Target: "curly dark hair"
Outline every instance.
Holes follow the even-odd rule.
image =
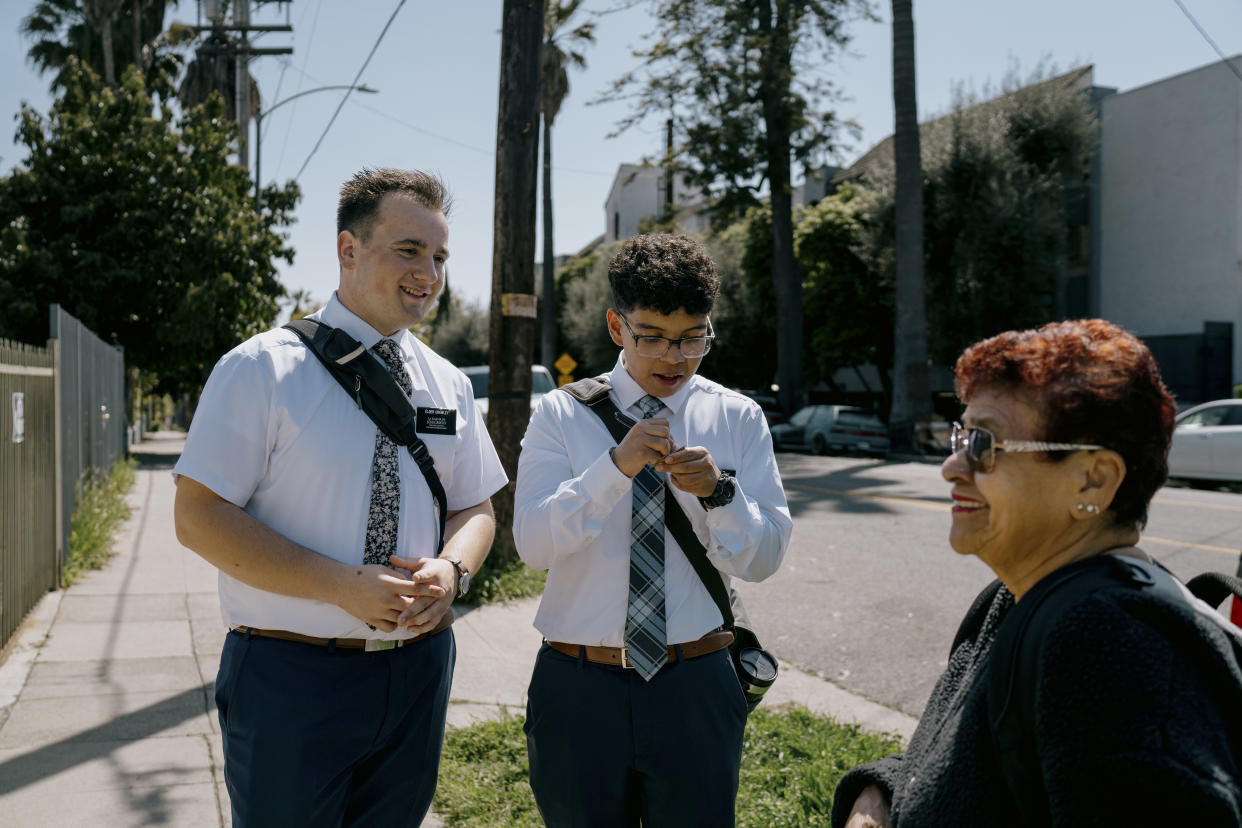
[[[957,395],[965,404],[980,388],[1000,386],[1034,391],[1041,406],[1042,439],[1055,442],[1085,442],[1106,446],[1123,456],[1127,472],[1109,508],[1117,524],[1143,528],[1151,498],[1168,477],[1167,459],[1176,409],[1174,401],[1161,379],[1159,368],[1149,349],[1136,336],[1103,319],[1088,319],[1051,323],[1037,329],[1006,332],[969,346],[955,365]],[[1062,461],[1070,452],[1048,452],[1049,461]]]
[[[668,315],[682,309],[690,315],[710,314],[719,290],[719,280],[714,263],[704,246],[696,240],[683,235],[659,234],[643,234],[626,241],[610,261],[608,274],[615,308],[623,314],[641,308]]]
[[[341,188],[337,213],[337,233],[348,230],[364,242],[368,240],[376,221],[380,204],[385,195],[395,192],[405,194],[427,209],[440,211],[447,217],[451,210],[452,198],[445,183],[435,175],[417,170],[403,170],[394,168],[364,169],[349,179]]]

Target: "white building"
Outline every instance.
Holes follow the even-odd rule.
[[[663,219],[665,211],[665,193],[666,171],[660,167],[627,163],[619,166],[605,203],[606,223],[604,244],[632,237],[638,233],[640,221],[645,218]],[[684,231],[694,234],[707,232],[710,224],[707,201],[701,190],[687,185],[682,176],[674,175],[673,202],[676,209],[676,221]]]
[[[1242,383],[1242,160],[1242,83],[1226,64],[1218,62],[1131,90],[1102,98],[1100,108],[1099,198],[1098,237],[1100,264],[1098,284],[1093,285],[1092,310],[1140,335],[1153,348],[1171,387],[1182,401],[1227,394],[1229,386]],[[1242,72],[1242,57],[1230,60]]]

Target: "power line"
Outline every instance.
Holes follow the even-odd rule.
[[[295,102],[289,114],[283,139],[282,144],[275,168],[278,173],[283,168],[283,158],[288,145],[296,112],[297,102]],[[314,16],[311,23],[310,35],[307,41],[305,62],[309,60],[310,52],[314,45],[318,22],[323,0],[318,0],[314,10]],[[285,68],[293,68],[301,74],[295,93],[301,93],[305,73],[292,66],[292,60],[285,59],[284,64]],[[306,8],[297,24],[300,28],[310,10]]]
[[[384,119],[425,136],[474,152],[494,158],[494,150],[475,146],[421,127],[399,118],[384,110],[358,100],[351,102],[357,107],[363,108]],[[567,167],[554,164],[554,171],[606,177],[612,177],[616,173]],[[289,67],[311,82],[327,86],[327,82],[290,63]]]
[[[1202,36],[1215,51],[1225,65],[1242,81],[1242,75],[1206,31],[1198,22],[1182,2],[1182,0],[1173,0]]]
[[[371,105],[358,101],[353,101],[354,105],[368,110],[384,119],[431,138],[451,144],[458,147],[491,157],[495,155],[494,149],[487,149],[470,145],[455,139],[444,136],[407,122]],[[553,165],[553,169],[559,172],[565,172],[606,177],[612,177],[616,172],[604,172],[596,170],[589,170]]]
[[[400,1],[381,32],[366,59],[353,80],[323,132],[296,175],[295,180],[300,178],[306,167],[317,151],[353,90],[379,46],[396,16],[405,4],[407,0]]]

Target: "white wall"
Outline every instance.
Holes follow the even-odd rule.
[[[1200,334],[1205,320],[1234,322],[1233,382],[1242,382],[1242,136],[1239,120],[1242,115],[1242,84],[1226,65],[1218,63],[1102,100],[1101,129],[1099,314],[1141,335]]]
[[[620,239],[627,239],[637,234],[639,222],[642,218],[662,215],[664,207],[665,172],[663,168],[628,164],[621,164],[615,177],[605,204],[605,245]],[[699,190],[687,186],[681,176],[675,176],[673,200],[679,208],[697,204],[703,200]],[[694,227],[686,226],[690,232],[702,232]]]

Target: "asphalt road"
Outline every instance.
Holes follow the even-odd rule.
[[[780,657],[853,691],[914,716],[920,715],[937,677],[945,667],[949,647],[959,622],[977,593],[995,576],[979,559],[957,555],[947,543],[950,517],[948,487],[935,465],[781,453],[778,459],[795,523],[791,546],[781,570],[763,583],[738,585],[763,644]],[[1184,579],[1209,569],[1235,573],[1242,548],[1242,495],[1168,487],[1157,493],[1140,546]]]

